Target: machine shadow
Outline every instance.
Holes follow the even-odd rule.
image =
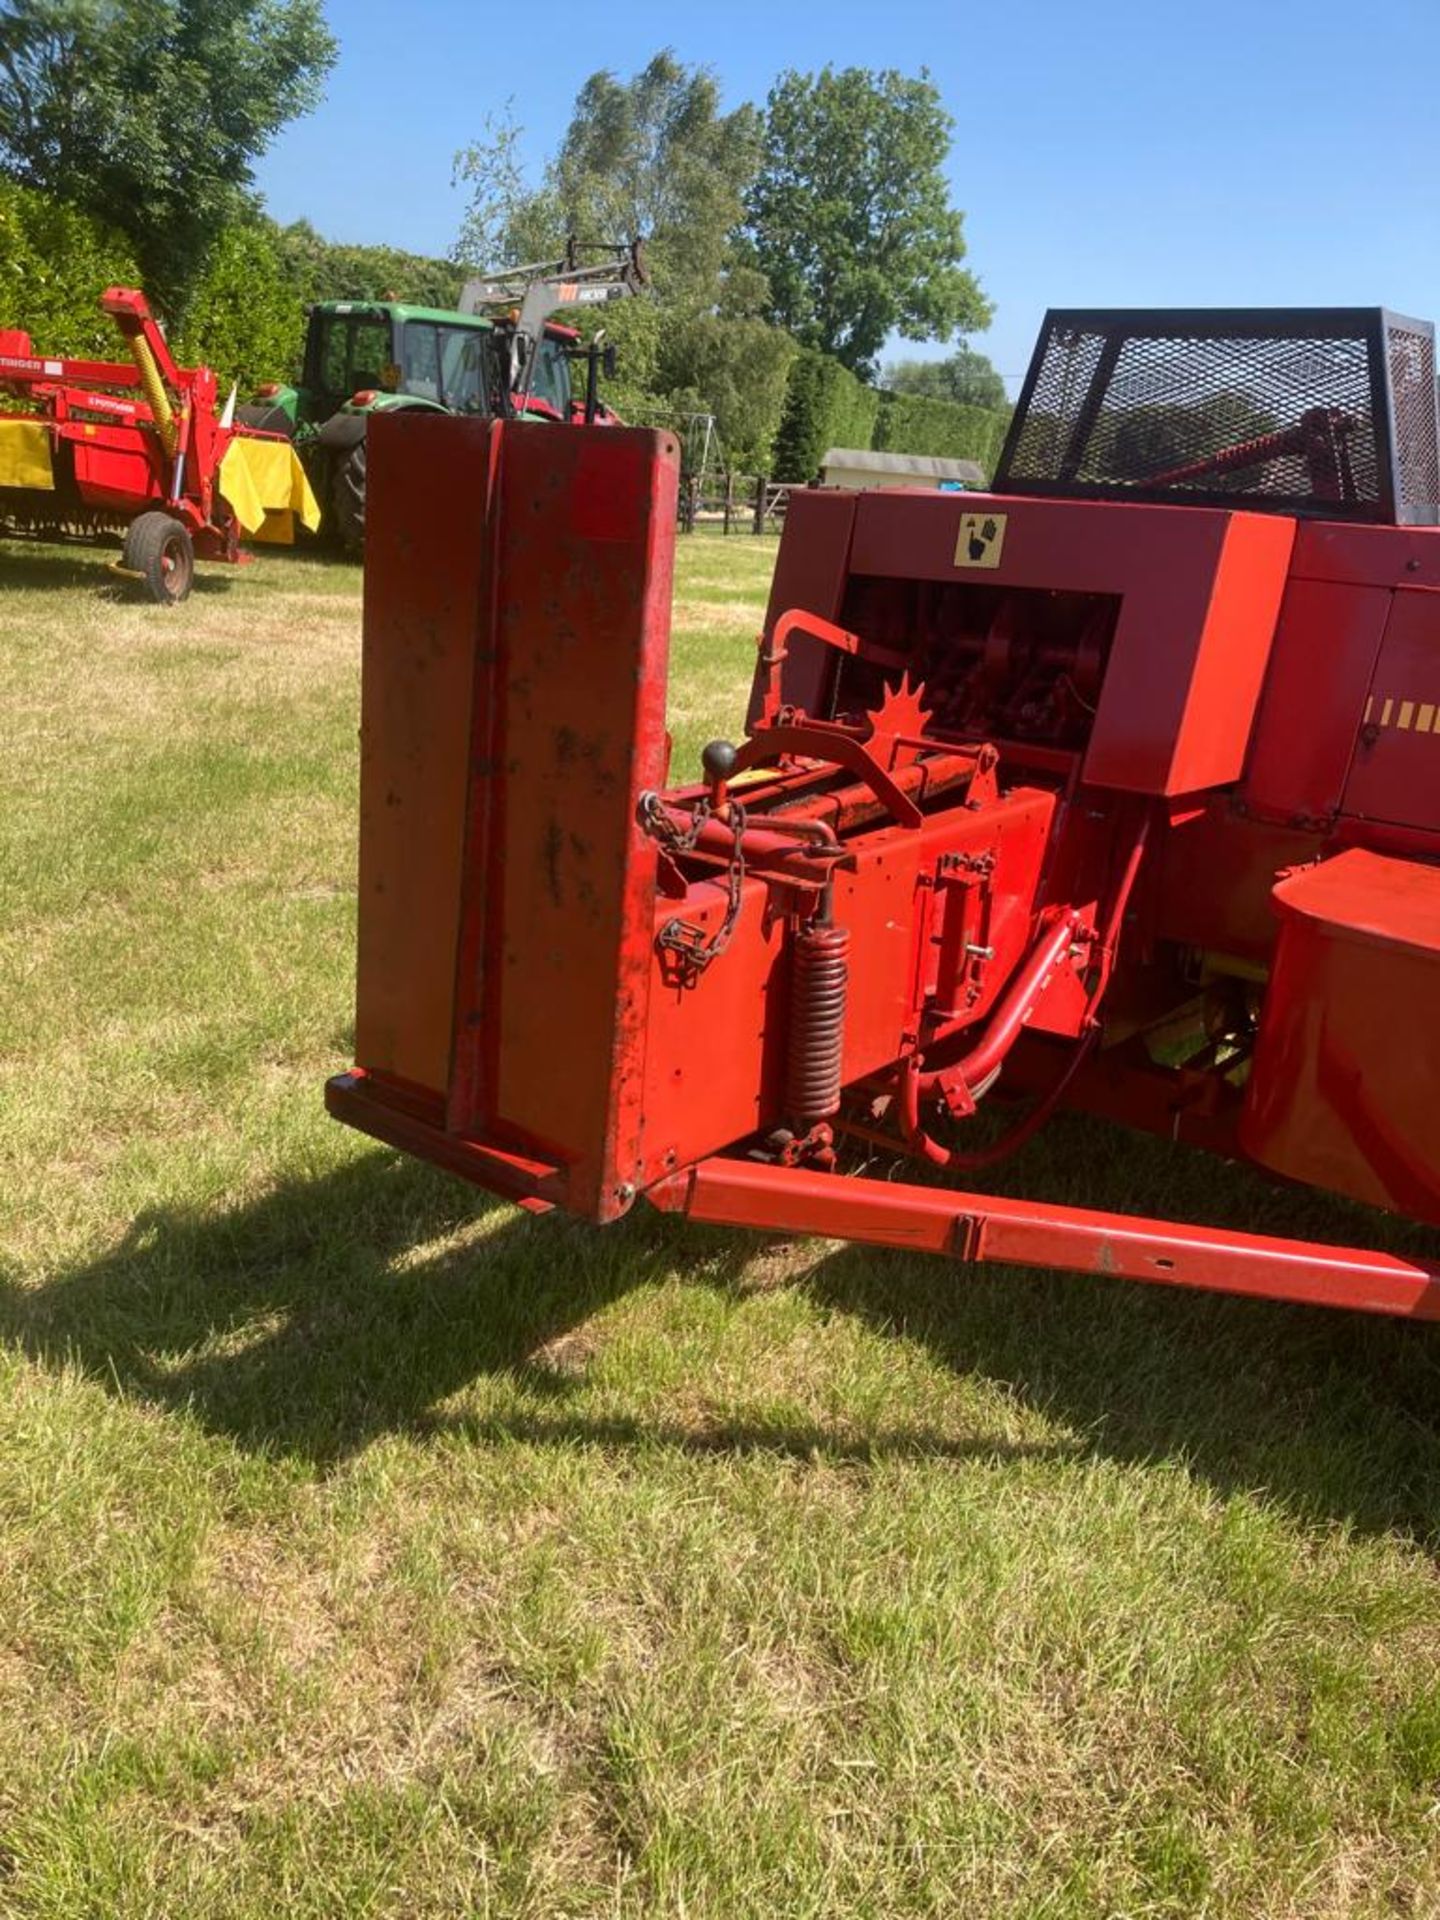
[[[26,551],[24,541],[9,541],[0,535],[0,566],[6,586],[22,590],[45,591],[86,587],[101,599],[112,600],[127,599],[138,605],[146,604],[142,598],[135,598],[130,584],[107,572],[107,561],[120,553],[120,541],[97,541],[93,546],[76,543],[73,560],[68,553],[38,550]],[[206,570],[203,565],[195,573],[191,593],[205,595],[229,592],[232,582],[225,574]]]
[[[84,586],[118,592],[121,584],[106,571],[106,559],[119,551],[118,542],[113,548],[76,546],[73,558],[67,553],[26,549],[25,543],[0,539],[0,562],[7,585],[37,591]]]
[[[1025,1455],[1181,1463],[1223,1492],[1256,1488],[1306,1521],[1403,1532],[1428,1548],[1440,1540],[1440,1329],[1085,1277],[952,1267],[943,1261],[850,1247],[822,1256],[799,1283],[827,1310],[852,1314],[887,1334],[921,1341],[951,1370],[991,1378],[1065,1428],[1053,1441],[1018,1446],[979,1435],[972,1441],[917,1426],[900,1406],[883,1431],[859,1437],[818,1423],[723,1419],[700,1425],[586,1412],[581,1374],[556,1361],[557,1346],[627,1290],[674,1275],[727,1291],[748,1288],[757,1236],[692,1226],[642,1209],[602,1231],[556,1217],[534,1220],[421,1164],[375,1150],[318,1179],[288,1181],[251,1203],[222,1211],[159,1208],[136,1219],[122,1241],[99,1259],[34,1287],[0,1277],[0,1334],[46,1365],[77,1365],[108,1390],[187,1415],[250,1451],[299,1457],[324,1471],[388,1432],[539,1444],[676,1447],[699,1455],[756,1450],[843,1462],[901,1454],[998,1460]],[[1068,1198],[1134,1212],[1138,1196],[1218,1221],[1333,1238],[1375,1233],[1375,1216],[1226,1170],[1203,1210],[1156,1186],[1177,1178],[1174,1150],[1077,1119],[1062,1119],[1045,1141],[1017,1158],[1007,1189],[1054,1188],[1062,1166]],[[513,1376],[530,1404],[478,1419],[446,1411],[443,1402],[488,1373]]]
[[[222,1210],[155,1209],[136,1218],[120,1243],[93,1262],[31,1287],[0,1275],[0,1333],[46,1365],[75,1364],[111,1391],[186,1413],[249,1450],[299,1456],[323,1468],[386,1433],[419,1427],[437,1404],[481,1375],[513,1370],[542,1384],[554,1374],[535,1356],[648,1274],[662,1250],[633,1230],[601,1235],[559,1218],[534,1220],[423,1165],[376,1150],[317,1179],[286,1181],[252,1203]]]
[[[1014,1396],[1070,1429],[1081,1451],[1125,1463],[1180,1462],[1223,1493],[1256,1490],[1308,1522],[1340,1522],[1367,1532],[1400,1531],[1431,1552],[1440,1547],[1440,1325],[1073,1274],[949,1266],[940,1261],[847,1247],[818,1265],[806,1283],[828,1309],[854,1313],[879,1328],[921,1341],[952,1370],[1003,1381]],[[987,1182],[988,1189],[1128,1213],[1167,1214],[1197,1223],[1386,1249],[1413,1257],[1440,1258],[1437,1234],[1311,1189],[1278,1186],[1255,1171],[1070,1113]]]
[[[694,1227],[644,1208],[604,1231],[554,1216],[536,1220],[416,1161],[375,1150],[316,1180],[285,1182],[251,1204],[223,1210],[155,1209],[136,1218],[120,1243],[97,1260],[34,1288],[0,1276],[0,1334],[46,1366],[77,1365],[106,1390],[188,1415],[250,1451],[299,1457],[324,1471],[387,1433],[466,1433],[478,1444],[519,1439],[535,1443],[673,1447],[697,1453],[768,1450],[801,1458],[868,1459],[887,1451],[1005,1454],[1029,1449],[955,1447],[898,1419],[893,1434],[856,1442],[816,1425],[726,1421],[703,1427],[584,1415],[570,1403],[581,1383],[556,1356],[565,1339],[626,1290],[680,1271],[691,1282],[735,1289],[758,1246],[757,1236]],[[489,1421],[448,1414],[443,1401],[485,1374],[510,1374],[532,1404]]]

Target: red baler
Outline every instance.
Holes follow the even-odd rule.
[[[699,781],[669,788],[664,714],[677,449],[664,435],[442,420],[375,421],[365,618],[357,1066],[327,1091],[339,1118],[527,1205],[612,1221],[640,1198],[698,1219],[1430,1317],[1440,1316],[1440,1265],[1425,1257],[1297,1242],[986,1194],[982,1174],[1063,1105],[1092,1109],[1434,1225],[1440,1212],[1440,486],[1433,330],[1378,310],[1049,314],[990,495],[809,491],[791,496],[743,740],[707,747]],[[949,1173],[951,1183],[856,1176],[847,1140]]]

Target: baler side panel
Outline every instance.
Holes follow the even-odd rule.
[[[1440,544],[1429,531],[1413,528],[1348,525],[1321,521],[1300,523],[1291,570],[1295,577],[1366,586],[1411,586],[1440,587]]]
[[[635,820],[639,795],[664,781],[665,703],[677,465],[674,442],[624,428],[558,434],[533,425],[509,429],[503,462],[503,563],[496,610],[497,666],[503,725],[497,744],[503,785],[497,832],[490,845],[483,885],[499,892],[498,915],[485,937],[486,993],[478,1008],[490,1049],[483,1094],[483,1116],[547,1150],[570,1168],[570,1208],[608,1218],[629,1202],[617,1190],[635,1183],[641,1119],[639,1101],[653,932],[654,853]]]
[[[388,537],[372,541],[365,573],[361,726],[361,796],[356,1063],[440,1093],[449,1080],[467,793],[476,621],[488,568],[487,523],[491,429],[485,422],[446,421],[446,433],[427,431],[429,421],[377,417],[372,423],[368,513]]]
[[[1392,599],[1389,589],[1346,582],[1292,578],[1283,606],[1244,783],[1244,799],[1258,815],[1279,825],[1327,821],[1339,809]]]
[[[1440,590],[1420,589],[1396,592],[1363,709],[1363,723],[1343,794],[1345,813],[1440,834]]]

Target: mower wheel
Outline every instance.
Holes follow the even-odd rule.
[[[194,551],[190,533],[183,524],[162,511],[149,511],[138,516],[127,528],[121,562],[121,570],[136,577],[148,598],[157,605],[174,606],[189,596],[194,576]]]
[[[365,437],[361,437],[353,445],[335,457],[332,465],[331,502],[334,529],[345,552],[356,559],[363,556],[364,544],[367,471],[367,449]]]

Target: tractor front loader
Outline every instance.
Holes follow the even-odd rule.
[[[573,242],[562,261],[518,268],[466,283],[457,312],[389,301],[334,301],[315,304],[309,311],[303,366],[298,385],[264,384],[239,416],[253,428],[293,438],[323,506],[326,532],[346,552],[357,557],[364,551],[368,478],[368,429],[378,414],[454,414],[570,425],[614,420],[597,397],[600,362],[614,371],[598,340],[585,347],[576,331],[549,318],[564,309],[590,307],[638,292],[647,283],[640,241],[582,266]],[[572,362],[587,360],[585,396],[578,399],[573,390]]]
[[[235,424],[232,406],[217,414],[217,381],[209,367],[179,368],[142,293],[116,286],[105,291],[100,307],[114,319],[130,358],[115,363],[36,356],[28,333],[0,330],[0,394],[26,399],[36,411],[0,414],[0,532],[58,539],[123,532],[125,547],[113,571],[134,582],[158,605],[177,605],[191,590],[196,556],[234,563],[248,560],[240,536],[288,544],[297,518],[312,525],[318,517],[307,483],[286,440]]]
[[[990,495],[806,490],[791,499],[742,737],[711,743],[693,777],[672,782],[664,709],[678,450],[667,436],[628,430],[539,436],[504,422],[376,422],[365,611],[356,1065],[327,1089],[338,1118],[529,1207],[613,1222],[640,1200],[699,1220],[1433,1319],[1439,1316],[1440,1020],[1440,453],[1432,328],[1377,310],[1049,314]],[[1063,1106],[1099,1112],[1416,1222],[1406,1254],[1242,1232],[987,1193],[984,1174]],[[913,1162],[920,1178],[861,1177],[880,1155]]]
[[[613,374],[613,354],[606,354],[603,330],[597,330],[586,345],[573,330],[547,324],[558,311],[593,311],[642,292],[650,283],[641,239],[623,245],[584,249],[572,235],[560,260],[532,263],[467,280],[459,299],[462,312],[490,316],[508,359],[508,386],[515,411],[522,415],[540,408],[575,423],[596,424],[603,412],[598,397],[598,374],[602,364]],[[588,366],[584,402],[568,397],[563,409],[556,405],[554,371],[546,362],[583,356]],[[586,262],[584,252],[598,253],[600,257]]]

